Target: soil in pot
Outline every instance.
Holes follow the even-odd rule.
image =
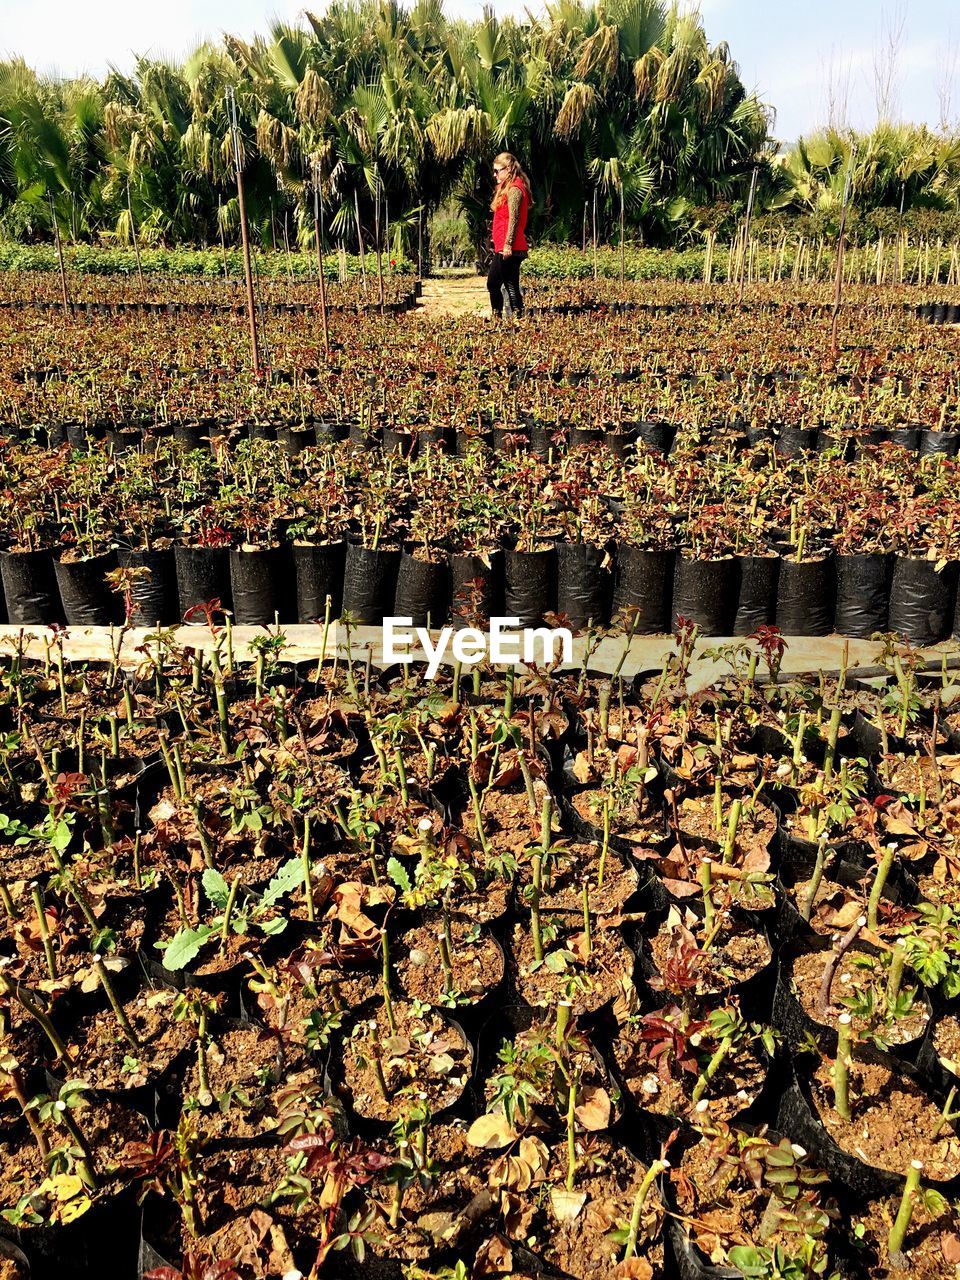
[[[456,1103],[465,1088],[470,1075],[472,1054],[463,1034],[453,1023],[443,1018],[434,1010],[418,1010],[415,1006],[394,999],[392,1006],[394,1023],[392,1028],[383,1004],[369,1017],[358,1022],[344,1043],[342,1060],[343,1088],[352,1107],[358,1114],[371,1119],[392,1122],[398,1113],[398,1093],[410,1089],[423,1094],[432,1114],[436,1115]],[[377,1063],[382,1071],[384,1089],[379,1085]]]
[[[504,958],[502,949],[491,934],[476,923],[456,917],[449,919],[449,946],[444,942],[450,962],[449,978],[440,953],[443,923],[440,913],[433,913],[422,925],[406,932],[400,940],[401,955],[396,964],[397,978],[407,998],[431,1005],[442,1005],[450,998],[472,1004],[480,1000],[499,985],[504,975]]]

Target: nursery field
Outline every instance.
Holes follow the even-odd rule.
[[[960,290],[848,284],[832,341],[832,287],[775,282],[734,289],[675,281],[530,280],[522,322],[416,312],[418,283],[402,272],[329,283],[326,337],[313,282],[264,281],[258,311],[263,371],[253,376],[240,286],[209,278],[74,277],[66,308],[56,274],[0,273],[0,650],[0,1280],[120,1275],[165,1280],[382,1277],[386,1280],[806,1280],[960,1276],[960,669]],[[345,652],[352,631],[393,617],[482,628],[492,615],[576,632],[573,665],[378,666]],[[830,670],[788,674],[790,648],[829,635]],[[662,662],[635,674],[627,655],[638,636],[672,638]],[[66,628],[100,626],[99,661],[77,658]],[[294,655],[285,629],[314,624],[315,656]],[[854,665],[838,636],[872,643],[870,670]],[[689,678],[707,645],[715,678]],[[599,642],[620,658],[592,665]]]

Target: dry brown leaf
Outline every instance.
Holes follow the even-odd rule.
[[[551,1206],[555,1217],[561,1224],[572,1223],[579,1217],[586,1203],[587,1198],[586,1193],[568,1191],[564,1188],[552,1187],[550,1193]]]
[[[517,1132],[509,1123],[505,1115],[494,1113],[487,1113],[475,1120],[467,1132],[467,1140],[470,1145],[480,1148],[494,1150],[507,1146],[518,1138]]]
[[[644,1258],[632,1258],[620,1262],[616,1265],[612,1273],[613,1280],[652,1280],[654,1273],[650,1263]]]
[[[582,1092],[583,1101],[575,1107],[575,1116],[579,1124],[585,1129],[591,1131],[600,1131],[605,1129],[609,1126],[611,1110],[611,1099],[604,1089],[594,1086],[586,1086]]]

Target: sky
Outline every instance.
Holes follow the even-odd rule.
[[[727,41],[747,86],[778,109],[775,136],[787,145],[828,118],[832,99],[834,116],[856,127],[870,128],[876,118],[877,53],[893,44],[897,49],[891,95],[893,117],[937,126],[945,107],[947,120],[960,125],[960,0],[779,0],[699,0],[710,42]],[[303,0],[164,0],[160,4],[115,0],[0,0],[0,57],[18,54],[39,70],[69,75],[87,72],[100,77],[113,65],[129,70],[135,53],[181,56],[204,38],[217,38],[226,30],[245,38],[265,29],[272,16],[294,21],[303,8]],[[472,0],[446,0],[445,11],[450,16],[480,16],[481,4]],[[494,0],[497,12],[523,15],[527,0]],[[541,4],[531,0],[529,7],[536,13]],[[313,6],[322,11],[324,0]]]

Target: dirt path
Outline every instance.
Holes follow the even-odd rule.
[[[418,313],[433,317],[447,316],[456,317],[479,314],[489,312],[489,297],[485,285],[485,278],[470,272],[425,279],[422,288],[422,294],[417,309]]]

